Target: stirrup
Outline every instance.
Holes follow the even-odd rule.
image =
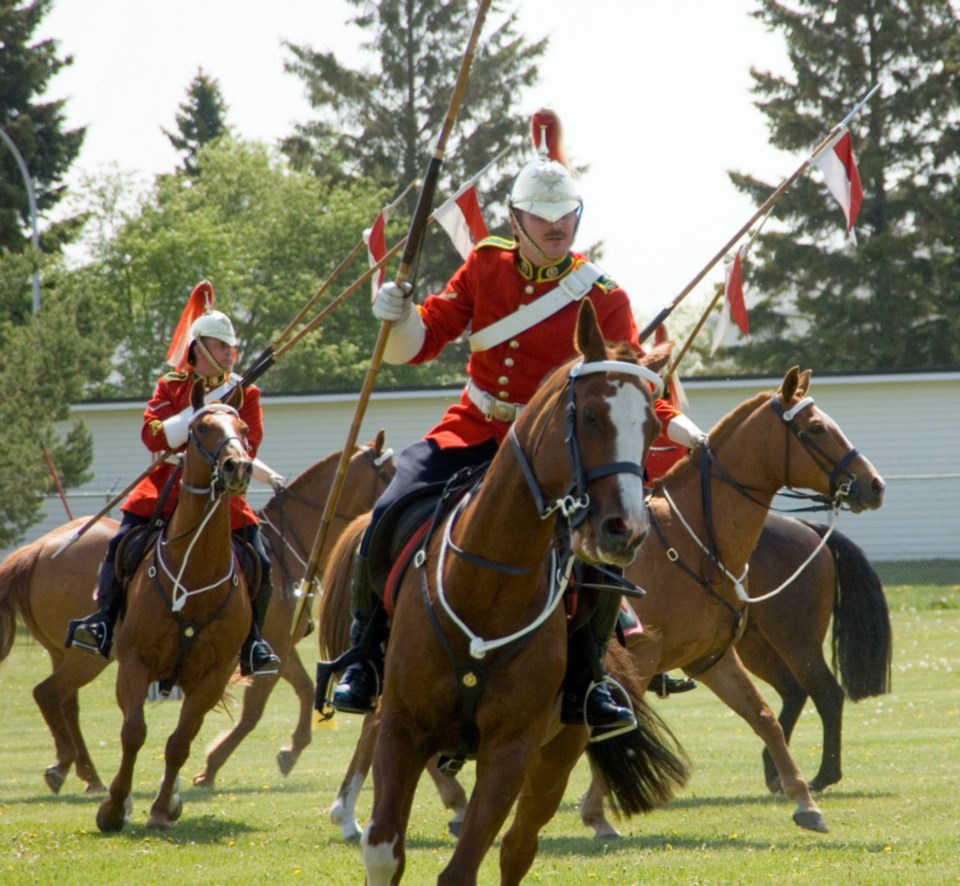
[[[68,625],[68,629],[65,641],[66,648],[76,647],[85,651],[108,658],[110,647],[110,631],[108,626],[99,620],[87,621],[92,618],[88,616],[88,618],[71,620]]]
[[[261,638],[250,644],[249,649],[242,650],[241,659],[241,676],[271,676],[279,673],[280,665],[280,659],[272,650],[270,646]]]
[[[630,722],[619,725],[601,726],[592,726],[588,721],[586,715],[587,700],[594,689],[602,683],[590,682],[584,697],[583,714],[583,721],[589,730],[589,743],[595,743],[613,738],[631,731],[637,728],[638,724],[632,702],[628,694],[621,684],[609,675],[605,675],[602,684],[607,685],[615,701],[621,702],[620,706],[628,710],[631,718]]]

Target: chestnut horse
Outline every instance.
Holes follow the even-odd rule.
[[[891,657],[891,629],[882,583],[861,549],[842,533],[834,530],[820,546],[828,527],[771,512],[748,564],[751,584],[760,588],[777,587],[793,575],[797,567],[812,558],[781,594],[751,605],[748,626],[735,646],[744,665],[779,692],[783,705],[779,720],[788,743],[808,695],[813,700],[822,721],[823,739],[820,769],[808,786],[816,792],[840,781],[842,713],[845,696],[855,701],[888,692]],[[356,818],[356,803],[369,770],[376,733],[376,716],[372,713],[365,718],[357,745],[329,815],[345,841],[359,840],[362,828]],[[331,578],[323,581],[330,592],[324,597],[318,622],[321,657],[335,658],[349,646],[350,609],[348,599],[332,596],[340,584]],[[445,806],[453,812],[448,829],[457,836],[466,807],[466,794],[457,779],[441,774],[432,760],[427,768]],[[763,751],[765,781],[772,792],[782,792],[769,750]],[[842,688],[823,656],[823,646],[832,617],[834,664],[842,681]],[[599,837],[618,836],[615,827],[605,818],[593,817],[589,822]],[[670,624],[668,631],[683,630]]]
[[[90,793],[106,789],[91,758],[80,727],[78,691],[101,673],[111,661],[64,645],[68,621],[89,613],[96,571],[119,524],[111,518],[101,519],[64,551],[63,544],[90,519],[83,516],[48,533],[9,555],[0,566],[0,662],[10,653],[17,612],[34,638],[45,648],[51,660],[52,673],[33,689],[34,698],[55,741],[56,760],[43,774],[50,789],[58,794],[72,766]],[[276,757],[281,773],[287,775],[312,737],[314,683],[299,657],[295,646],[307,630],[310,621],[303,619],[295,635],[290,635],[294,607],[293,586],[303,575],[340,456],[339,451],[313,464],[276,493],[258,513],[272,562],[275,587],[263,632],[282,662],[280,674],[252,679],[244,689],[241,714],[235,725],[211,744],[204,767],[194,778],[194,785],[212,788],[218,771],[243,738],[255,727],[280,676],[291,684],[300,702],[300,715],[289,746],[280,749]],[[374,441],[357,449],[348,466],[344,489],[330,529],[328,550],[348,520],[369,509],[394,472],[391,450],[385,448],[385,435],[381,430]]]
[[[567,627],[561,601],[573,554],[594,563],[628,564],[649,528],[642,492],[642,463],[658,429],[648,380],[661,384],[649,367],[659,368],[669,356],[669,347],[656,348],[640,364],[607,352],[590,302],[582,304],[575,337],[579,357],[552,373],[523,411],[480,482],[423,542],[412,567],[400,579],[387,649],[379,731],[373,757],[374,808],[360,844],[369,886],[399,882],[405,866],[404,841],[417,782],[427,762],[438,753],[476,759],[476,780],[456,849],[437,882],[462,886],[476,882],[478,867],[519,795],[516,817],[500,851],[501,883],[519,883],[535,858],[542,805],[547,783],[565,782],[588,739],[585,726],[563,727],[559,721],[559,699],[566,661]],[[621,763],[605,770],[627,815],[668,801],[686,778],[686,766],[665,744],[648,708],[637,708],[639,728],[593,745]]]
[[[780,693],[785,705],[781,716],[782,744],[789,736],[809,691],[825,723],[822,768],[810,786],[820,789],[840,778],[840,732],[843,695],[823,657],[823,642],[832,613],[834,617],[834,649],[848,693],[854,700],[888,691],[891,646],[889,615],[879,580],[860,549],[838,532],[833,532],[824,548],[819,542],[827,527],[769,513],[750,561],[751,587],[767,589],[783,584],[811,554],[814,558],[783,592],[751,605],[746,630],[734,637],[745,662]],[[354,805],[367,772],[377,724],[370,715],[331,812],[331,819],[340,826],[344,840],[360,836]],[[681,603],[657,615],[656,629],[680,648],[702,619],[709,620],[719,603],[701,588],[699,593],[685,593]],[[651,593],[636,606],[648,628],[653,615],[648,601],[652,596],[671,597],[679,577],[657,567],[663,549],[652,539],[646,543],[629,574]],[[880,506],[884,485],[864,458],[856,458],[857,472],[845,497],[853,510]],[[346,642],[349,605],[329,595],[320,616],[320,641],[336,651]],[[838,428],[818,411],[807,432],[797,424],[792,428],[801,440],[808,435],[815,441],[812,455],[826,470],[843,459],[817,449],[828,432],[839,441],[835,450],[841,454],[852,452]],[[457,834],[467,798],[458,782],[428,766],[429,770],[447,807],[455,812],[449,828]],[[749,448],[757,465],[780,459],[786,472],[792,438],[782,433]],[[593,794],[580,812],[600,837],[616,835]],[[801,794],[797,822],[816,829],[825,825],[815,805]],[[789,372],[780,393],[793,386],[792,398],[802,404],[810,376]],[[782,790],[768,741],[764,754],[770,790]],[[711,441],[740,416],[750,414],[743,406],[726,418],[711,436]],[[752,688],[744,695],[755,708],[763,701]],[[740,713],[743,696],[733,693],[728,704]],[[826,476],[809,481],[811,488],[828,489]],[[732,632],[728,627],[716,642],[728,645]],[[735,523],[725,523],[725,536],[738,531]],[[678,471],[691,484],[692,467]],[[644,667],[646,681],[657,671]],[[745,608],[740,601],[727,615]],[[788,482],[798,485],[791,470]],[[764,708],[763,720],[773,719]],[[747,719],[757,723],[756,713]]]
[[[179,772],[208,711],[222,699],[235,663],[234,658],[249,630],[252,617],[247,581],[233,551],[228,497],[245,493],[254,468],[246,442],[247,428],[232,405],[214,403],[204,407],[202,385],[195,384],[191,399],[195,412],[190,421],[188,443],[183,459],[178,501],[172,515],[134,573],[126,589],[124,615],[116,633],[113,652],[117,661],[116,695],[123,717],[120,735],[122,754],[119,768],[95,817],[101,832],[121,831],[131,811],[134,765],[147,733],[144,709],[148,688],[155,681],[180,687],[183,696],[178,723],[165,745],[165,771],[147,822],[147,828],[166,829],[183,812],[178,789]]]
[[[649,593],[634,606],[645,631],[629,642],[639,674],[646,681],[661,671],[679,668],[696,677],[749,723],[768,749],[785,796],[796,804],[793,819],[799,826],[824,832],[828,828],[787,747],[784,731],[748,675],[735,648],[754,610],[750,599],[764,597],[774,589],[752,580],[747,588],[747,562],[763,530],[773,498],[781,487],[812,490],[831,499],[837,512],[843,504],[855,512],[881,507],[885,484],[868,460],[854,449],[836,423],[808,396],[810,370],[800,373],[796,367],[787,372],[778,391],[759,395],[730,412],[710,433],[707,451],[697,450],[655,483],[648,504],[655,532],[626,573]],[[596,779],[581,802],[581,819],[596,828],[602,820],[602,790]]]

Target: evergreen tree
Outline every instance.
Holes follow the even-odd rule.
[[[86,129],[65,129],[64,100],[40,100],[53,76],[64,67],[72,64],[72,56],[59,57],[57,41],[49,39],[31,43],[32,35],[51,6],[52,0],[36,0],[27,4],[20,0],[0,0],[0,126],[16,146],[24,161],[34,186],[38,213],[43,213],[56,205],[64,195],[63,178],[79,152]],[[0,142],[0,247],[19,253],[30,247],[31,218],[28,194],[15,155]],[[43,236],[42,249],[49,252],[69,234],[72,222],[48,227]]]
[[[960,108],[960,28],[950,0],[795,0],[789,4],[764,0],[754,15],[784,36],[794,73],[789,77],[752,69],[757,107],[769,118],[773,144],[802,158],[875,83],[882,89],[851,123],[854,150],[863,183],[864,201],[856,229],[859,242],[855,247],[845,239],[843,216],[816,172],[798,182],[776,206],[780,228],[760,235],[746,267],[748,290],[763,300],[750,311],[751,343],[735,351],[740,370],[778,372],[801,356],[805,365],[832,370],[887,370],[960,365]],[[761,203],[775,187],[743,174],[730,174],[733,183]]]
[[[343,66],[333,53],[318,52],[302,45],[286,44],[295,59],[285,67],[303,81],[318,119],[299,126],[282,146],[296,168],[311,168],[320,178],[369,178],[396,196],[408,183],[422,178],[433,152],[446,114],[466,42],[476,16],[476,3],[464,0],[348,0],[361,12],[350,22],[369,36],[364,46],[371,56],[372,66],[360,72]],[[489,228],[507,236],[505,203],[511,182],[519,167],[530,158],[529,111],[517,109],[517,97],[537,80],[536,63],[546,49],[546,39],[528,45],[517,34],[515,13],[497,18],[503,3],[492,3],[474,56],[467,85],[443,163],[436,201],[437,205],[508,146],[515,149],[480,182],[481,205]],[[432,228],[419,271],[418,295],[438,290],[461,261],[444,233]],[[399,220],[394,232],[403,232]]]
[[[228,108],[223,98],[219,84],[215,79],[210,77],[200,68],[188,88],[186,101],[182,102],[176,115],[177,133],[163,130],[173,147],[184,154],[182,170],[192,176],[197,174],[197,154],[202,146],[231,132],[226,120]]]

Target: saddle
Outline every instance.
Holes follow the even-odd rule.
[[[480,484],[490,463],[461,469],[444,483],[434,483],[417,488],[400,498],[387,509],[374,527],[368,555],[372,582],[376,594],[383,600],[388,613],[392,613],[401,579],[421,544],[467,494]]]
[[[118,582],[124,590],[142,562],[154,548],[165,525],[164,521],[154,520],[149,523],[134,527],[127,532],[121,540],[116,551],[114,562],[115,573]],[[234,556],[249,588],[259,590],[261,579],[261,565],[259,557],[253,547],[234,533],[231,537]],[[124,609],[126,604],[126,597],[124,593],[123,604]]]

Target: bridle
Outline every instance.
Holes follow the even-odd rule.
[[[239,413],[234,407],[220,403],[202,406],[191,418],[188,430],[188,440],[193,442],[197,450],[211,468],[210,486],[206,487],[195,487],[182,481],[180,490],[199,495],[210,495],[211,501],[223,494],[224,488],[224,479],[220,464],[220,455],[225,447],[232,441],[238,441],[243,448],[247,448],[246,443],[237,435],[226,435],[213,452],[203,447],[195,430],[195,426],[200,418],[209,413],[227,413],[239,419]]]
[[[541,520],[545,520],[559,512],[563,516],[568,532],[578,526],[589,516],[591,502],[585,486],[593,480],[619,473],[628,473],[643,477],[643,466],[633,461],[620,461],[585,470],[576,433],[576,412],[575,387],[577,380],[589,374],[614,372],[636,376],[653,385],[657,397],[663,392],[663,382],[655,372],[637,364],[624,361],[608,360],[585,362],[581,360],[570,366],[564,388],[566,392],[566,442],[573,475],[566,493],[548,503],[512,424],[508,432],[510,443]],[[446,614],[467,638],[471,657],[481,660],[488,652],[530,635],[551,615],[565,593],[574,559],[573,553],[568,551],[561,558],[554,545],[551,549],[550,585],[545,603],[541,611],[532,622],[512,634],[492,640],[485,640],[470,629],[455,612],[446,597],[443,582],[443,565],[447,551],[476,564],[506,574],[519,574],[530,570],[510,567],[468,553],[455,545],[451,538],[453,524],[464,511],[471,496],[466,495],[447,519],[438,558],[435,578],[437,599]],[[420,549],[414,563],[422,569],[425,559],[425,548]],[[422,580],[422,590],[426,596],[426,583]],[[426,598],[432,621],[433,611]],[[443,638],[438,625],[434,624],[435,628]],[[557,401],[564,396],[561,390]]]
[[[508,437],[541,519],[546,519],[558,511],[565,519],[572,530],[579,527],[591,513],[591,503],[586,488],[591,481],[615,474],[630,473],[643,478],[643,466],[634,461],[620,461],[585,470],[576,431],[576,407],[575,384],[578,379],[591,374],[617,372],[636,376],[653,385],[656,397],[663,393],[663,381],[655,372],[637,364],[621,361],[603,360],[589,362],[579,361],[570,368],[565,387],[566,395],[566,429],[565,438],[572,471],[571,481],[564,495],[547,503],[533,470],[516,434],[514,424],[509,428]]]

